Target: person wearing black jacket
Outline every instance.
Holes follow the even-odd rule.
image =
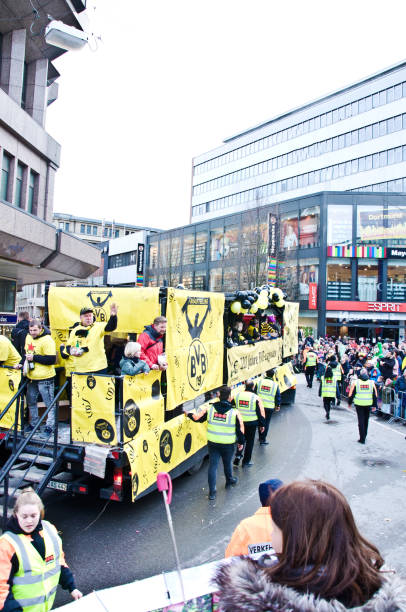
[[[265,412],[261,398],[254,393],[255,385],[254,381],[249,380],[245,384],[245,391],[238,392],[232,402],[240,413],[244,423],[245,446],[244,455],[237,452],[233,464],[238,467],[241,457],[243,466],[251,467],[253,464],[251,460],[255,438],[256,428],[259,427],[260,434],[264,434],[266,422]]]
[[[238,450],[242,450],[244,442],[244,424],[241,415],[235,408],[232,403],[231,391],[230,387],[225,386],[220,388],[220,399],[216,402],[206,404],[201,410],[196,413],[192,412],[186,413],[186,416],[197,422],[201,422],[208,421],[208,427],[207,431],[208,441],[209,465],[208,473],[209,495],[210,500],[216,499],[216,483],[218,463],[221,457],[223,464],[224,472],[226,480],[226,487],[236,485],[239,479],[233,476],[232,471],[232,460],[234,453],[236,440]]]
[[[370,411],[376,411],[377,401],[377,392],[374,381],[370,380],[366,369],[365,368],[360,371],[358,380],[353,384],[349,392],[348,405],[350,406],[354,402],[358,418],[359,438],[358,443],[365,444],[367,434]]]
[[[29,312],[21,312],[19,315],[19,321],[13,329],[11,333],[11,340],[14,346],[22,358],[26,357],[25,356],[25,343],[26,337],[29,331]]]
[[[395,365],[395,360],[392,354],[388,351],[383,359],[381,358],[379,361],[379,368],[384,381],[388,378],[394,379],[395,377],[393,373],[393,369]]]

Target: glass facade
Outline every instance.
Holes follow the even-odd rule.
[[[337,261],[329,258],[327,265],[327,300],[351,300],[351,280],[352,276],[351,271],[351,259],[341,258]]]
[[[344,245],[352,244],[352,219],[353,209],[352,205],[342,205],[328,204],[328,211],[327,242],[327,246]]]

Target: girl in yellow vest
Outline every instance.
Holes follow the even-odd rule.
[[[82,593],[76,588],[74,577],[65,561],[61,540],[55,527],[47,521],[43,520],[44,514],[44,508],[40,498],[30,486],[18,495],[14,508],[12,517],[7,524],[7,528],[0,539],[0,609],[6,612],[16,611],[31,612],[47,612],[52,608],[58,584],[70,592],[73,599],[77,600],[82,597]]]
[[[319,396],[323,398],[323,403],[326,414],[326,419],[329,420],[331,407],[335,400],[336,396],[336,380],[334,374],[330,365],[328,365],[324,374],[320,379]]]

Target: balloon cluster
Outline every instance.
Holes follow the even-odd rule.
[[[284,295],[281,289],[272,287],[267,285],[265,285],[260,288],[255,288],[254,290],[238,291],[233,294],[233,300],[230,306],[231,312],[235,314],[246,313],[255,314],[259,310],[266,310],[268,307],[280,309],[284,306]]]

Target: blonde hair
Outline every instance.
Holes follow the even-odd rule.
[[[136,342],[128,342],[125,347],[124,353],[125,357],[129,358],[134,357],[137,352],[141,351],[142,348],[140,343]]]
[[[41,519],[43,519],[45,514],[44,507],[43,503],[41,499],[32,487],[27,487],[21,491],[16,500],[14,506],[13,511],[14,517],[22,506],[28,504],[37,505],[39,509]]]

